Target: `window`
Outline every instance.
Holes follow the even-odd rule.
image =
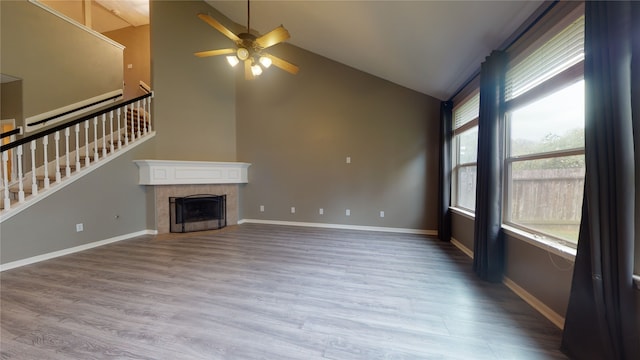
[[[473,212],[475,212],[477,155],[479,102],[479,93],[476,89],[469,97],[453,108],[453,154],[452,178],[453,190],[453,206]]]
[[[505,193],[504,222],[540,237],[552,239],[569,246],[576,246],[580,224],[585,172],[584,153],[584,89],[583,70],[584,16],[574,14],[568,24],[543,44],[518,61],[510,61],[506,79],[506,125]]]

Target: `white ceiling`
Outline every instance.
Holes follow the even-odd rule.
[[[291,33],[289,43],[368,73],[442,100],[449,99],[479,68],[480,64],[491,51],[497,48],[541,5],[543,1],[398,1],[325,1],[291,0],[286,1],[252,0],[251,5],[251,27],[264,34],[282,23]],[[207,0],[205,1],[238,24],[247,25],[247,2],[243,0],[223,1]]]

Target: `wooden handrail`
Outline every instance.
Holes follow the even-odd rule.
[[[0,139],[14,135],[17,135],[22,133],[22,129],[19,127],[17,128],[0,134]]]
[[[142,95],[138,97],[115,104],[80,117],[76,119],[37,133],[14,141],[8,144],[2,145],[0,148],[0,152],[3,152],[51,134],[83,122],[94,117],[108,113],[116,109],[136,102],[149,97],[153,97],[153,92]]]

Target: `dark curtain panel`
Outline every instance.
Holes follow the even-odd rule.
[[[500,51],[493,51],[481,66],[480,79],[480,99],[478,141],[475,229],[474,244],[474,256],[473,269],[482,279],[492,282],[501,282],[504,268],[504,243],[501,230],[502,208],[502,171],[504,132],[503,107],[504,91],[504,81],[506,69],[507,57],[505,53]]]
[[[441,152],[439,168],[439,182],[440,180],[439,194],[438,232],[440,240],[445,241],[450,241],[451,235],[451,217],[449,209],[451,202],[451,170],[452,161],[451,157],[452,121],[452,101],[441,102],[440,111],[440,146]]]
[[[639,91],[637,83],[632,85],[632,61],[636,62],[633,71],[637,71],[638,58],[632,58],[633,41],[632,22],[638,22],[638,2],[586,2],[585,13],[585,142],[586,176],[582,219],[570,299],[566,317],[562,348],[572,359],[598,359],[635,360],[640,359],[639,339],[633,280],[634,243],[639,238],[635,231],[635,222],[640,213],[635,207],[635,165],[634,142],[639,146],[638,133],[640,129],[633,127],[633,116],[640,116],[632,113],[632,92]]]

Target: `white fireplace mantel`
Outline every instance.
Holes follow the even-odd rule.
[[[133,160],[139,168],[139,184],[144,185],[170,185],[193,184],[227,184],[248,183],[248,168],[251,163],[226,162],[188,161],[158,160]]]

